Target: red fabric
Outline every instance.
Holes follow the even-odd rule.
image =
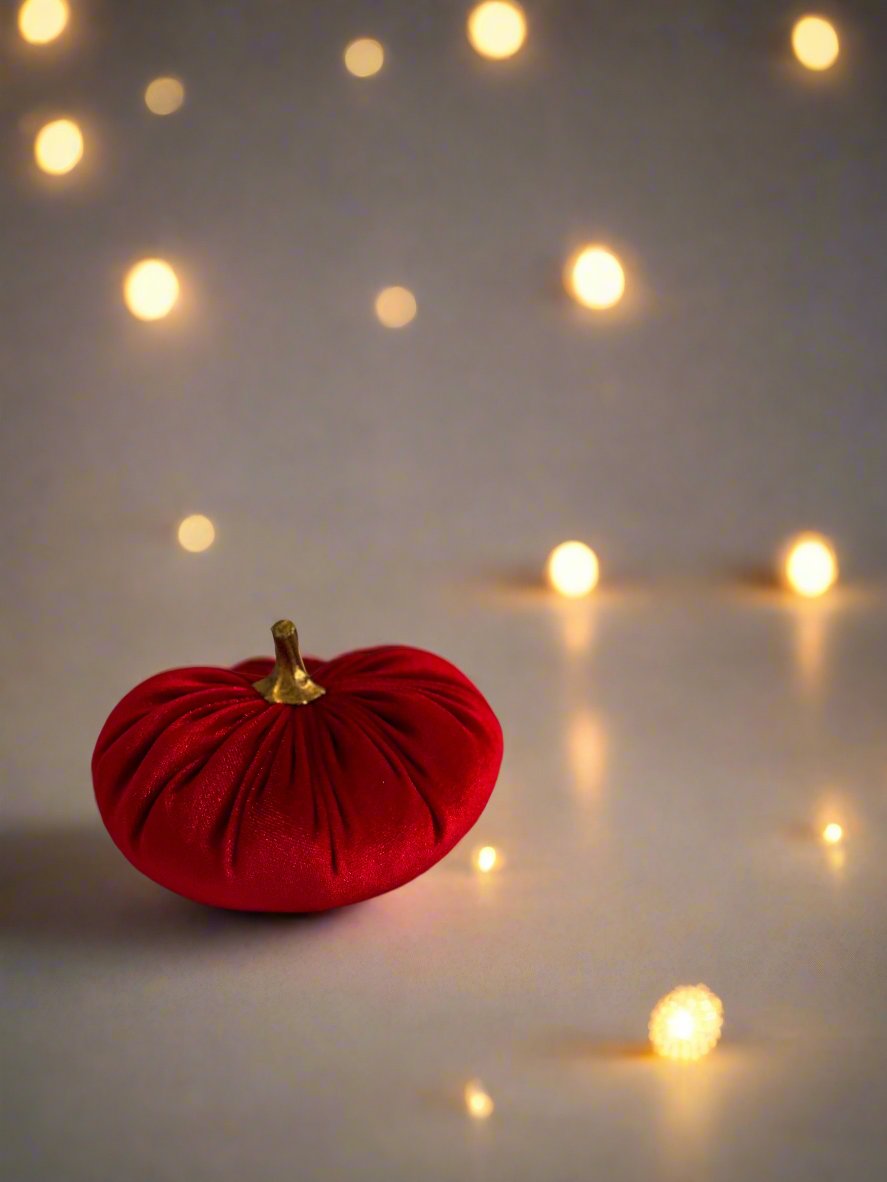
[[[132,690],[113,710],[98,739],[91,768],[99,810],[114,841],[130,861],[151,879],[193,900],[232,909],[297,912],[325,910],[378,895],[413,879],[441,859],[475,823],[493,790],[502,757],[502,729],[483,696],[454,666],[434,655],[407,647],[386,646],[343,654],[328,662],[307,658],[307,668],[327,693],[306,705],[268,704],[251,685],[271,670],[271,659],[255,659],[231,668],[184,668],[157,674]]]

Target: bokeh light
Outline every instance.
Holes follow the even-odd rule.
[[[831,821],[823,827],[821,836],[823,841],[829,845],[837,845],[844,839],[844,830],[842,825],[835,821]]]
[[[344,52],[344,62],[347,70],[356,77],[361,78],[371,77],[380,71],[384,62],[384,49],[380,42],[371,38],[361,38],[353,41],[347,46]]]
[[[160,116],[167,116],[179,110],[184,103],[185,91],[183,83],[177,78],[171,76],[157,77],[150,82],[145,91],[144,100],[147,107],[153,114]]]
[[[34,156],[37,164],[41,170],[50,175],[65,175],[76,167],[82,158],[84,150],[84,142],[82,133],[77,123],[70,119],[64,118],[46,123],[38,132],[34,144]]]
[[[720,999],[703,984],[693,986],[679,986],[661,999],[654,1008],[649,1021],[649,1037],[655,1051],[663,1057],[684,1062],[695,1061],[709,1053],[720,1039],[723,1022],[723,1007]]]
[[[499,865],[499,854],[495,847],[490,845],[486,845],[478,848],[475,852],[473,860],[476,868],[484,874],[489,873]]]
[[[546,571],[549,584],[558,593],[569,598],[579,598],[587,595],[597,586],[599,579],[599,561],[594,551],[584,543],[579,541],[567,541],[556,546],[551,552],[547,560]]]
[[[376,297],[375,306],[376,314],[379,320],[385,327],[394,328],[401,328],[408,324],[415,318],[417,311],[417,304],[414,294],[408,289],[401,286],[385,287]]]
[[[838,565],[836,555],[828,540],[817,534],[809,533],[798,536],[789,546],[784,566],[784,576],[789,587],[796,593],[807,598],[815,598],[823,595],[833,586],[838,577]]]
[[[800,63],[808,69],[816,71],[822,71],[832,66],[839,55],[840,47],[838,35],[833,25],[825,18],[815,15],[808,15],[799,19],[793,27],[791,40],[794,53]]]
[[[608,309],[620,301],[625,291],[625,274],[621,262],[609,249],[598,245],[590,245],[580,249],[570,258],[565,269],[564,279],[565,287],[575,300],[586,307],[597,310]]]
[[[158,320],[167,316],[177,302],[180,288],[177,276],[168,262],[157,258],[142,259],[130,268],[124,281],[124,298],[129,311],[137,318],[146,321]]]
[[[46,44],[56,39],[64,30],[68,23],[70,12],[66,0],[26,0],[20,6],[18,14],[18,26],[20,34],[25,41],[37,45]]]
[[[475,1119],[484,1120],[490,1117],[494,1110],[494,1102],[481,1083],[475,1079],[465,1086],[465,1102],[468,1113]]]
[[[477,53],[490,59],[500,60],[512,57],[523,46],[526,36],[526,20],[523,10],[518,4],[501,0],[488,0],[477,5],[470,13],[467,24],[467,35],[470,43]]]
[[[211,546],[215,538],[215,529],[211,520],[206,516],[199,514],[193,514],[183,519],[179,525],[177,533],[179,543],[183,549],[191,553],[203,552]]]

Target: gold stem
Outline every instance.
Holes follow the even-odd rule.
[[[271,629],[275,644],[276,662],[270,674],[254,684],[254,688],[270,703],[297,705],[305,705],[323,695],[326,691],[311,679],[300,653],[297,630],[290,620],[282,620],[275,623]]]

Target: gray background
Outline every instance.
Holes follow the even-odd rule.
[[[843,37],[840,65],[821,77],[802,71],[785,51],[795,7],[768,3],[532,3],[527,47],[511,63],[482,62],[466,44],[460,3],[77,3],[70,33],[43,51],[21,45],[8,2],[0,24],[3,490],[3,924],[7,936],[4,1087],[10,1179],[434,1179],[883,1178],[884,1051],[887,561],[884,372],[884,15],[875,2],[827,6]],[[268,648],[267,625],[283,614],[297,619],[309,652],[397,640],[440,650],[476,679],[502,718],[507,754],[500,785],[476,833],[436,870],[393,895],[321,920],[272,920],[214,914],[168,895],[129,870],[97,823],[87,767],[96,735],[112,704],[139,679],[170,664],[227,663]],[[640,1053],[650,1006],[675,983],[705,979],[726,1002],[726,1041],[707,1062],[684,1072]],[[825,605],[798,605],[756,580],[787,534],[811,526],[835,538],[847,584]],[[599,317],[571,305],[559,285],[561,263],[578,243],[608,242],[626,262],[629,294],[617,310]],[[550,546],[577,535],[599,549],[605,584],[593,603],[557,604],[533,582]],[[175,315],[154,326],[133,321],[119,298],[125,268],[152,252],[171,259],[185,287]],[[30,143],[43,117],[75,115],[88,141],[83,166],[56,182],[35,172]],[[376,291],[399,282],[416,292],[419,317],[400,333],[380,328],[372,311]],[[379,37],[389,56],[378,78],[356,81],[341,66],[344,44],[360,34]],[[144,110],[144,85],[167,71],[185,80],[186,107],[164,120]],[[204,511],[219,531],[211,551],[187,556],[174,542],[178,520]],[[849,829],[846,859],[828,859],[809,828],[838,813]],[[466,1118],[459,1093],[478,1075],[498,1105],[483,1126]],[[505,869],[480,881],[469,866],[475,837],[503,847]]]

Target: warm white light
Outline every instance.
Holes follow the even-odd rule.
[[[476,868],[483,873],[488,873],[494,869],[499,861],[498,853],[495,847],[488,845],[479,848],[475,853],[474,860]]]
[[[198,553],[206,550],[211,546],[215,538],[215,529],[211,520],[202,514],[194,514],[183,519],[178,528],[178,540],[183,549],[192,553]]]
[[[823,17],[814,15],[807,15],[798,20],[792,30],[792,48],[800,63],[810,70],[820,71],[827,69],[833,65],[839,54],[839,38],[833,25]]]
[[[547,577],[552,588],[564,597],[575,598],[586,596],[597,586],[599,579],[599,561],[594,551],[581,541],[567,541],[557,546],[551,551],[547,563]]]
[[[384,62],[384,48],[377,40],[370,38],[361,38],[351,42],[344,51],[344,62],[347,70],[353,75],[360,78],[366,78],[374,75],[380,71]]]
[[[378,293],[375,303],[375,311],[380,322],[385,326],[391,328],[400,328],[406,326],[415,318],[417,311],[417,305],[415,297],[409,289],[399,286],[392,286],[384,289]]]
[[[592,245],[581,248],[568,261],[564,277],[565,286],[575,300],[584,306],[597,310],[608,309],[620,301],[625,289],[625,274],[619,259],[609,250],[601,246]]]
[[[822,838],[825,843],[829,845],[837,845],[843,840],[844,834],[843,826],[839,823],[834,821],[826,824],[822,831]]]
[[[512,57],[522,46],[526,37],[526,19],[520,5],[504,0],[488,0],[477,5],[470,13],[467,24],[467,35],[472,46],[481,56],[498,60]]]
[[[785,562],[785,578],[790,588],[798,594],[810,598],[818,597],[826,593],[836,582],[838,575],[838,564],[834,550],[825,538],[816,534],[804,534],[797,538],[790,546]]]
[[[82,133],[78,125],[70,119],[58,119],[43,126],[36,136],[34,146],[34,156],[39,167],[45,172],[51,175],[63,175],[74,169],[83,157],[84,145]]]
[[[168,315],[176,303],[179,295],[179,283],[176,275],[170,264],[160,258],[143,259],[130,268],[124,283],[124,299],[129,310],[138,319],[149,321],[160,319]]]
[[[465,1101],[468,1112],[474,1118],[480,1120],[487,1119],[494,1111],[494,1102],[479,1081],[472,1081],[465,1087]]]
[[[69,17],[69,8],[66,0],[26,0],[20,6],[18,16],[18,28],[23,39],[32,44],[41,45],[51,42],[61,34],[67,25]]]
[[[708,1053],[719,1041],[723,1023],[723,1007],[720,999],[701,983],[695,986],[679,986],[661,999],[653,1009],[649,1023],[649,1037],[655,1051],[663,1057],[686,1062],[695,1061]]]
[[[177,78],[169,76],[155,78],[146,88],[144,98],[147,108],[154,114],[160,116],[167,116],[179,110],[183,104],[185,96],[184,84]]]

